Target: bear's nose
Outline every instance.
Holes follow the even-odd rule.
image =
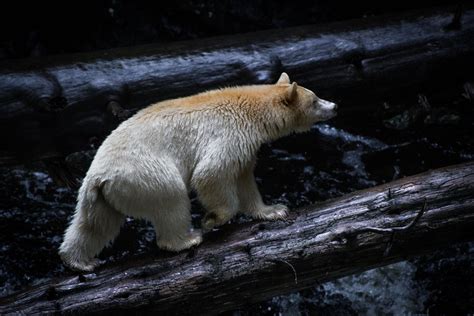
[[[320,98],[319,103],[320,105],[323,110],[336,110],[338,105],[332,102],[321,99]]]

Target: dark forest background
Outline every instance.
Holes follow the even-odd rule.
[[[419,9],[447,4],[463,4],[469,1],[428,0],[368,1],[370,0],[354,1],[331,0],[315,1],[304,0],[296,1],[251,0],[159,1],[138,1],[108,0],[106,1],[5,1],[0,4],[0,59],[18,58],[100,50],[119,47],[199,38],[308,24],[316,24],[397,12],[413,9]]]

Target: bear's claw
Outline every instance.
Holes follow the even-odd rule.
[[[278,220],[287,217],[289,211],[288,207],[282,204],[275,204],[277,205],[273,205],[265,206],[264,208],[252,213],[251,216],[255,218],[269,220]]]
[[[94,270],[101,262],[98,258],[94,258],[87,260],[75,260],[70,258],[66,255],[61,253],[60,255],[63,262],[67,267],[75,271],[79,271],[90,272]]]
[[[222,213],[208,212],[206,214],[202,220],[201,224],[202,228],[206,233],[216,227],[221,226],[227,223],[232,217],[232,215],[226,213]]]
[[[172,240],[157,240],[157,246],[162,249],[170,251],[176,252],[193,247],[199,245],[202,241],[202,232],[199,230],[195,230],[191,232],[184,238]]]

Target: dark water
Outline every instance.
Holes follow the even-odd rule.
[[[263,147],[260,151],[256,175],[264,200],[269,203],[284,203],[293,208],[334,197],[430,169],[474,159],[473,121],[474,105],[460,90],[450,95],[449,99],[432,99],[428,107],[414,97],[403,105],[379,104],[380,111],[366,112],[315,126],[307,133],[288,137]],[[237,315],[320,314],[405,314],[427,312],[473,312],[474,243],[464,243],[431,254],[323,284],[316,284],[314,288],[273,299],[232,312]],[[72,274],[63,267],[57,254],[64,229],[74,210],[76,191],[56,185],[46,173],[43,164],[0,169],[0,297],[54,277]],[[159,251],[154,244],[154,231],[148,223],[129,218],[112,248],[105,249],[100,257],[107,262],[115,261]],[[198,204],[194,203],[194,219],[197,224],[201,215]]]

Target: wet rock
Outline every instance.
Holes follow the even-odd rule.
[[[419,93],[418,98],[418,103],[414,106],[404,111],[400,114],[394,116],[384,121],[384,126],[391,129],[404,130],[413,127],[421,121],[431,109],[431,106],[426,96]]]
[[[383,121],[385,128],[397,130],[417,129],[427,126],[454,126],[460,123],[461,119],[461,114],[454,108],[450,108],[442,106],[432,107],[425,95],[419,94],[417,104],[390,118]],[[466,92],[465,96],[471,92]]]
[[[445,108],[437,108],[432,111],[425,117],[424,122],[425,125],[435,125],[444,126],[448,125],[455,126],[459,124],[461,120],[461,116],[456,112],[452,110]]]
[[[413,126],[419,121],[423,113],[421,109],[417,108],[413,108],[408,110],[407,110],[402,113],[384,121],[384,126],[388,128],[399,130],[403,130]]]

